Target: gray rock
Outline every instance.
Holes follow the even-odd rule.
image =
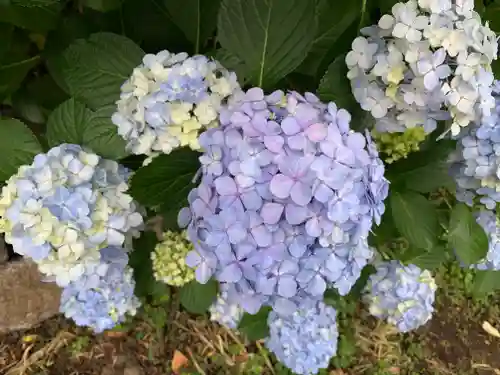
[[[36,264],[28,260],[23,259],[18,261],[10,262],[0,265],[0,332],[6,332],[14,330],[27,329],[36,325],[46,319],[58,314],[61,290],[54,284],[41,281],[41,275],[38,270]]]

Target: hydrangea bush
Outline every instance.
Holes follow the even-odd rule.
[[[135,0],[115,2],[17,0],[10,5],[0,5],[0,183],[0,231],[14,252],[35,262],[46,280],[62,287],[61,313],[97,333],[114,328],[151,305],[166,319],[165,300],[172,298],[187,312],[205,317],[252,340],[261,340],[277,360],[296,374],[314,374],[330,365],[346,337],[341,331],[346,303],[353,304],[404,333],[419,328],[432,318],[441,266],[453,261],[475,271],[474,291],[482,295],[500,288],[500,260],[497,205],[500,201],[500,85],[498,81],[496,19],[489,0],[368,0],[361,3],[330,0],[254,0],[205,0],[192,8],[180,0],[169,0],[152,8]],[[77,20],[84,27],[73,27],[67,20]]]

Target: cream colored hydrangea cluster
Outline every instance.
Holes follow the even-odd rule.
[[[189,282],[194,279],[194,270],[188,267],[185,262],[186,255],[193,249],[193,245],[188,240],[185,231],[180,233],[178,232],[168,231],[164,233],[162,241],[157,244],[155,251],[151,253],[154,275],[156,280],[160,281],[173,286],[181,286]]]
[[[162,51],[157,54],[148,54],[143,57],[143,64],[134,69],[130,78],[122,85],[120,98],[117,102],[117,110],[112,117],[112,121],[118,128],[118,132],[127,142],[127,147],[132,153],[148,155],[150,161],[155,156],[162,153],[168,154],[178,147],[188,146],[195,150],[199,149],[198,136],[203,129],[219,125],[217,119],[221,105],[234,93],[241,90],[235,73],[228,71],[217,62],[201,55],[189,57],[186,53],[173,54],[168,51]]]
[[[376,129],[380,132],[402,132],[409,128],[423,127],[426,133],[433,131],[440,120],[451,120],[451,134],[456,135],[470,123],[489,115],[494,105],[491,89],[492,82],[491,63],[497,56],[497,37],[487,24],[483,25],[479,15],[473,9],[475,0],[411,0],[394,4],[391,14],[383,15],[377,25],[361,30],[363,36],[357,37],[352,44],[352,49],[346,57],[353,94],[364,110],[369,111],[376,120]]]

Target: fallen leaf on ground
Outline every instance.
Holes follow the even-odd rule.
[[[188,358],[182,353],[180,352],[181,351],[175,350],[172,362],[172,371],[177,374],[183,367],[186,367],[189,362]]]
[[[485,321],[484,323],[483,321],[482,327],[487,333],[495,337],[500,338],[500,332],[489,323],[490,322]]]

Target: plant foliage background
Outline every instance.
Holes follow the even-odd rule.
[[[177,218],[179,209],[187,205],[187,194],[194,187],[193,180],[199,168],[198,153],[186,148],[155,158],[153,162],[142,168],[143,157],[128,155],[111,117],[123,83],[140,63],[144,54],[165,50],[212,56],[229,70],[235,71],[242,86],[260,86],[267,92],[277,89],[315,92],[324,101],[333,101],[353,114],[351,127],[359,131],[371,126],[372,119],[353,99],[344,58],[361,27],[376,23],[397,2],[393,0],[151,0],[0,0],[0,181],[5,182],[23,165],[32,163],[34,156],[62,143],[79,144],[106,158],[116,160],[135,171],[128,193],[148,210],[148,219],[162,216],[162,230],[178,231]],[[455,185],[448,172],[447,157],[456,146],[452,140],[435,141],[441,132],[435,131],[408,158],[386,165],[386,176],[390,182],[390,193],[381,225],[375,228],[368,241],[387,259],[395,259],[432,271],[457,255],[464,264],[473,264],[484,258],[488,248],[487,237],[466,205],[456,202],[454,196]],[[135,243],[130,263],[134,269],[136,292],[144,300],[171,293],[153,279],[150,255],[158,241],[154,234],[146,231]],[[213,282],[203,285],[193,281],[181,288],[179,295],[181,305],[191,313],[203,314],[217,298],[217,285]],[[252,339],[261,339],[268,335],[266,320],[270,310],[265,308],[255,315],[245,314],[238,328]],[[475,0],[476,10],[495,32],[500,32],[500,0]],[[499,271],[477,271],[474,289],[478,296],[500,289]],[[371,270],[368,266],[347,299],[357,300]],[[341,309],[339,296],[329,290],[324,301]],[[493,66],[494,73],[500,74],[498,59]]]

